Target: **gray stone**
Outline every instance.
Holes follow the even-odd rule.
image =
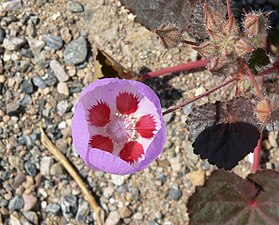
[[[81,37],[69,43],[65,49],[64,54],[64,58],[66,62],[66,63],[76,65],[82,63],[86,60],[87,52],[87,43],[84,37]]]
[[[148,225],[160,225],[160,223],[159,223],[155,220],[151,220]]]
[[[53,159],[50,157],[46,156],[42,158],[40,164],[40,171],[42,175],[46,176],[50,175],[50,169],[53,163]]]
[[[46,88],[46,86],[47,86],[45,81],[39,76],[35,76],[33,79],[33,82],[35,86],[42,89]]]
[[[49,47],[53,49],[57,50],[61,49],[63,45],[63,41],[61,37],[50,34],[46,34],[45,36],[44,34],[44,40]]]
[[[26,40],[18,37],[11,37],[8,39],[9,38],[5,38],[3,42],[3,46],[5,49],[10,51],[17,50],[23,45],[26,43]]]
[[[75,218],[76,218],[77,221],[84,223],[86,222],[86,218],[88,215],[90,211],[90,209],[88,203],[85,201],[81,201],[79,204],[78,210]]]
[[[20,105],[24,107],[25,107],[31,104],[32,103],[32,99],[30,95],[28,94],[27,93],[21,101],[20,100]]]
[[[0,29],[0,44],[3,43],[5,36],[5,30],[1,28]]]
[[[33,93],[33,85],[31,81],[32,80],[25,80],[21,83],[20,87],[20,91],[24,93],[29,94]]]
[[[20,102],[17,100],[15,100],[7,104],[6,105],[6,113],[10,115],[10,114],[15,112],[19,109],[20,105]]]
[[[76,196],[72,195],[66,195],[61,198],[61,206],[63,214],[66,218],[73,218],[75,215],[77,211],[77,200]]]
[[[61,208],[60,205],[56,204],[51,204],[53,203],[49,204],[48,205],[46,209],[46,211],[54,215],[58,215],[59,213]]]
[[[69,78],[69,76],[65,71],[62,65],[56,60],[52,60],[50,63],[50,67],[53,71],[55,75],[60,82],[64,82],[68,80]]]
[[[180,190],[177,188],[171,187],[169,191],[169,197],[174,200],[177,201],[182,197],[182,193],[181,190]]]
[[[30,48],[32,51],[34,55],[38,57],[40,52],[41,52],[42,48],[45,46],[45,42],[43,41],[30,38],[29,40],[28,38],[28,41]]]
[[[70,110],[72,106],[73,105],[66,100],[61,100],[63,101],[58,102],[57,107],[58,111],[62,114],[64,114],[69,111],[70,111]]]
[[[27,220],[33,224],[38,225],[39,223],[38,217],[36,213],[32,211],[22,211],[22,213]]]
[[[68,7],[70,11],[70,12],[77,13],[83,12],[84,8],[83,9],[83,5],[78,2],[74,1],[69,1],[68,3]]]
[[[26,28],[26,34],[30,37],[34,37],[35,35],[35,27],[33,23],[31,22],[30,24],[29,22]]]
[[[21,0],[9,0],[11,1],[4,2],[0,4],[0,11],[14,11],[18,10],[22,8],[22,5]]]
[[[21,73],[25,73],[28,69],[30,65],[30,62],[25,60],[20,60],[22,61],[16,61],[15,63],[15,67],[17,71]]]
[[[32,163],[29,161],[27,161],[24,165],[25,170],[27,173],[29,175],[33,177],[35,177],[37,173],[37,169],[34,163]]]
[[[18,210],[22,209],[24,205],[24,201],[22,197],[23,196],[18,196],[18,195],[16,196],[10,200],[8,207],[9,210],[12,211]]]

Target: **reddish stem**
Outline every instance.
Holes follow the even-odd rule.
[[[258,94],[261,98],[264,98],[264,96],[260,89],[258,84],[253,75],[250,69],[246,63],[245,62],[244,66],[247,73],[255,88]]]
[[[165,115],[172,112],[193,102],[203,97],[208,95],[213,92],[229,84],[238,79],[238,77],[237,75],[235,76],[229,80],[225,82],[224,82],[217,86],[191,99],[183,102],[176,106],[174,106],[170,108],[163,112],[163,115]]]
[[[206,66],[208,61],[206,60],[200,60],[196,61],[182,64],[176,66],[164,68],[156,71],[150,72],[146,74],[142,75],[142,80],[145,80],[150,78],[157,77],[162,75],[166,75],[172,73],[188,70],[200,68],[202,68]]]
[[[227,8],[228,16],[229,20],[232,16],[232,10],[231,9],[230,0],[226,0]]]
[[[260,165],[260,158],[261,152],[262,136],[258,141],[257,145],[254,150],[253,157],[253,163],[252,165],[251,172],[255,172],[259,169]]]

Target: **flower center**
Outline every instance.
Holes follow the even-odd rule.
[[[131,140],[135,138],[136,134],[135,125],[135,119],[131,118],[127,115],[116,113],[115,116],[112,117],[109,123],[106,127],[106,131],[107,133],[112,139],[116,144],[126,143]]]

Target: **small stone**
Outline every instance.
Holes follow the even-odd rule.
[[[63,41],[67,44],[72,40],[72,36],[68,27],[65,27],[61,29],[60,32],[61,37]]]
[[[151,220],[148,225],[160,225],[160,223],[159,223],[155,220]]]
[[[58,93],[62,94],[66,96],[70,95],[69,94],[69,88],[67,84],[68,83],[63,82],[59,82],[57,86],[57,89]]]
[[[142,220],[143,218],[143,214],[140,212],[138,212],[134,214],[133,219],[138,220]]]
[[[15,63],[15,67],[17,71],[21,73],[25,73],[28,69],[30,65],[30,62],[25,60],[20,60],[22,61],[16,61]]]
[[[12,185],[12,188],[15,189],[19,187],[26,179],[26,178],[25,174],[19,171],[14,179],[14,181]]]
[[[24,93],[29,94],[33,93],[33,85],[31,81],[32,80],[27,79],[29,80],[24,80],[20,86],[20,91]]]
[[[104,188],[103,191],[103,196],[108,199],[111,197],[114,192],[115,189],[111,186]]]
[[[173,171],[177,172],[181,171],[182,166],[178,157],[174,157],[176,158],[171,158],[170,161],[171,167]]]
[[[79,39],[74,40],[67,45],[64,52],[64,58],[67,64],[71,64],[76,65],[82,63],[86,60],[87,52],[87,43],[84,37],[77,38]]]
[[[70,111],[70,110],[72,106],[73,105],[66,100],[61,100],[63,101],[58,102],[57,107],[58,111],[62,114],[64,114],[69,111]]]
[[[62,65],[56,60],[52,60],[50,63],[50,67],[53,71],[55,75],[60,82],[64,82],[68,80],[69,78],[69,76],[65,71]]]
[[[13,211],[22,209],[24,205],[24,201],[22,197],[23,196],[18,196],[18,195],[16,196],[10,200],[8,207],[9,211]]]
[[[35,76],[32,81],[33,81],[34,85],[39,88],[43,89],[47,87],[45,86],[47,86],[45,81],[39,76]]]
[[[192,185],[196,186],[201,185],[203,185],[205,181],[205,171],[201,170],[196,170],[198,171],[193,171],[186,174],[186,178],[187,178],[191,181]]]
[[[10,225],[21,225],[20,221],[19,220],[16,216],[12,215],[10,217]]]
[[[276,131],[271,131],[273,132],[269,132],[268,135],[268,139],[269,143],[273,148],[277,148],[278,146],[277,137],[278,139],[278,132]]]
[[[63,45],[63,39],[62,41],[61,37],[50,34],[46,34],[45,36],[44,34],[44,40],[50,48],[57,50],[61,49]]]
[[[43,41],[30,38],[29,40],[28,38],[28,41],[30,48],[35,56],[39,56],[40,53],[42,49],[45,45],[45,42]]]
[[[30,211],[35,206],[37,202],[37,198],[33,195],[29,194],[23,194],[24,204],[23,210],[26,211]]]
[[[23,160],[18,156],[10,156],[9,158],[9,162],[12,168],[14,168],[21,171],[22,169],[23,171]]]
[[[113,174],[111,175],[112,183],[117,186],[123,185],[126,179],[124,178],[128,176],[116,175]]]
[[[3,43],[5,36],[5,30],[1,28],[0,29],[0,44]]]
[[[10,39],[6,38],[5,38],[3,42],[3,46],[5,49],[10,51],[17,50],[25,44],[26,40],[21,38],[15,37],[11,37]]]
[[[15,112],[19,109],[20,105],[20,102],[17,100],[15,100],[11,102],[6,104],[6,113],[10,115],[10,114]]]
[[[78,2],[74,1],[69,1],[68,3],[68,7],[70,11],[70,12],[77,13],[83,12],[84,8],[83,9],[83,5]]]
[[[124,208],[120,209],[119,214],[120,212],[120,217],[123,218],[127,218],[131,217],[132,213],[131,209],[128,207],[122,207]]]
[[[177,201],[182,197],[182,193],[180,189],[172,187],[171,187],[169,191],[169,197],[174,200]]]
[[[40,164],[40,171],[43,176],[47,176],[50,175],[50,169],[53,163],[53,159],[50,157],[46,156],[42,158]]]
[[[36,36],[35,35],[35,28],[33,23],[32,22],[28,24],[26,28],[26,32],[27,36],[32,37]]]
[[[61,208],[60,207],[58,204],[51,204],[53,203],[49,204],[48,205],[46,209],[46,211],[54,215],[58,215],[60,211]]]
[[[77,200],[76,196],[72,195],[66,195],[61,198],[61,206],[63,214],[66,218],[73,218],[75,215],[77,211]]]
[[[4,2],[0,4],[0,11],[16,11],[22,8],[22,5],[21,0],[9,0],[11,1]]]
[[[53,176],[59,176],[64,175],[64,172],[62,167],[60,163],[56,163],[51,167],[50,174]]]
[[[77,213],[75,218],[76,218],[77,221],[84,223],[86,222],[86,219],[90,211],[90,209],[88,203],[85,201],[81,201],[81,203],[79,205]]]
[[[35,177],[37,173],[37,169],[34,163],[32,163],[28,161],[24,164],[25,172],[26,170],[27,174],[33,177]]]
[[[32,223],[33,224],[38,225],[39,223],[38,217],[36,213],[32,211],[23,211],[22,213],[26,219]]]
[[[114,211],[110,212],[105,222],[105,225],[116,225],[120,222],[120,218],[121,220],[119,213],[117,211]]]

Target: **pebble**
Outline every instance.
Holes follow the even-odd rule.
[[[50,34],[46,34],[45,36],[44,34],[44,40],[49,47],[53,49],[57,50],[61,49],[63,45],[63,41],[61,37]]]
[[[278,139],[278,132],[276,131],[271,131],[273,132],[269,132],[268,136],[268,140],[270,144],[273,148],[277,148],[278,146],[277,137]]]
[[[29,38],[28,41],[30,48],[33,53],[36,57],[38,57],[42,49],[45,45],[45,42],[40,40]]]
[[[24,205],[24,201],[22,197],[22,196],[17,195],[9,201],[9,203],[8,207],[9,211],[13,211],[22,209]]]
[[[111,175],[112,183],[117,186],[123,185],[125,181],[125,177],[126,177],[128,176],[116,175],[113,174]]]
[[[60,205],[51,203],[50,205],[49,203],[46,209],[46,211],[54,215],[58,215],[60,211],[61,208]]]
[[[47,176],[50,175],[50,169],[53,163],[53,159],[51,157],[47,156],[46,156],[42,158],[40,164],[40,171],[43,176]]]
[[[25,60],[20,60],[22,61],[16,61],[15,63],[15,67],[17,71],[21,73],[25,73],[28,69],[30,65],[30,62]]]
[[[66,63],[69,64],[75,65],[83,63],[86,59],[87,53],[87,43],[84,37],[79,37],[79,38],[70,42],[66,47],[64,53],[64,58]]]
[[[5,30],[1,28],[0,29],[0,44],[3,43],[5,36]]]
[[[66,100],[61,100],[63,101],[58,102],[57,107],[58,110],[62,115],[69,111],[70,111],[70,110],[72,106],[73,105]]]
[[[151,220],[148,225],[160,225],[160,223],[159,223],[155,220]]]
[[[75,218],[78,221],[84,223],[86,222],[86,219],[90,211],[89,204],[85,201],[81,201],[79,204],[78,210]]]
[[[67,44],[72,40],[72,36],[68,27],[65,27],[61,29],[60,32],[61,37],[63,41]]]
[[[50,174],[53,176],[59,176],[64,175],[64,172],[62,167],[60,163],[56,163],[51,167]]]
[[[203,185],[205,181],[205,171],[201,170],[195,170],[197,171],[193,171],[186,174],[186,178],[188,178],[194,186]]]
[[[33,195],[29,194],[25,194],[24,192],[23,197],[24,201],[24,205],[23,210],[26,211],[30,211],[35,206],[37,202],[37,198]]]
[[[134,214],[133,219],[138,220],[142,220],[143,218],[143,214],[140,212],[138,212]]]
[[[119,214],[120,212],[120,217],[123,218],[127,218],[131,217],[132,213],[131,209],[128,207],[124,207],[120,209]]]
[[[120,217],[119,213],[116,211],[111,211],[106,219],[105,224],[106,225],[117,225],[120,221],[121,218]]]
[[[169,191],[169,197],[173,200],[177,201],[182,197],[182,193],[180,189],[173,187],[171,187]]]
[[[35,27],[33,23],[32,22],[28,24],[26,28],[26,32],[27,36],[31,37],[35,37]]]
[[[22,8],[22,4],[21,0],[12,0],[5,2],[1,3],[0,7],[0,11],[8,11],[6,12],[12,11],[16,11]]]
[[[78,2],[74,1],[69,1],[68,4],[69,11],[74,13],[78,13],[83,12],[84,8],[83,9],[83,5]]]
[[[61,198],[61,206],[63,214],[66,218],[72,218],[76,215],[77,209],[77,200],[76,196],[72,195],[66,195]]]
[[[44,82],[44,78],[43,80],[40,76],[35,76],[32,80],[35,86],[42,89],[46,88],[47,85],[45,81]]]
[[[20,91],[24,93],[29,94],[33,93],[33,85],[30,79],[26,80],[25,80],[21,83],[20,87]]]
[[[173,171],[177,172],[181,171],[182,166],[178,157],[177,157],[170,159],[170,161],[171,167]]]
[[[20,221],[19,220],[16,216],[12,215],[10,217],[10,225],[21,225]]]
[[[68,83],[63,82],[59,82],[57,86],[57,89],[58,93],[62,94],[66,96],[70,95],[69,94],[69,88],[67,84]]]
[[[32,211],[23,211],[22,213],[26,219],[32,223],[33,224],[38,225],[39,223],[38,217],[36,213]]]
[[[56,60],[52,60],[50,63],[50,67],[53,71],[55,75],[60,82],[64,82],[68,80],[69,78],[69,76],[65,71],[62,65]]]
[[[15,189],[19,187],[26,179],[26,178],[25,174],[20,171],[19,171],[14,179],[14,181],[12,185],[12,188]]]
[[[37,173],[37,169],[34,163],[32,163],[28,161],[24,164],[25,172],[26,170],[27,174],[33,177],[35,177]]]
[[[25,44],[26,40],[22,38],[16,37],[11,37],[9,38],[5,38],[3,42],[3,47],[7,50],[11,51],[18,50],[21,46]]]
[[[11,102],[6,104],[6,113],[9,115],[12,113],[16,112],[19,108],[20,106],[20,102],[17,100],[15,100]]]

